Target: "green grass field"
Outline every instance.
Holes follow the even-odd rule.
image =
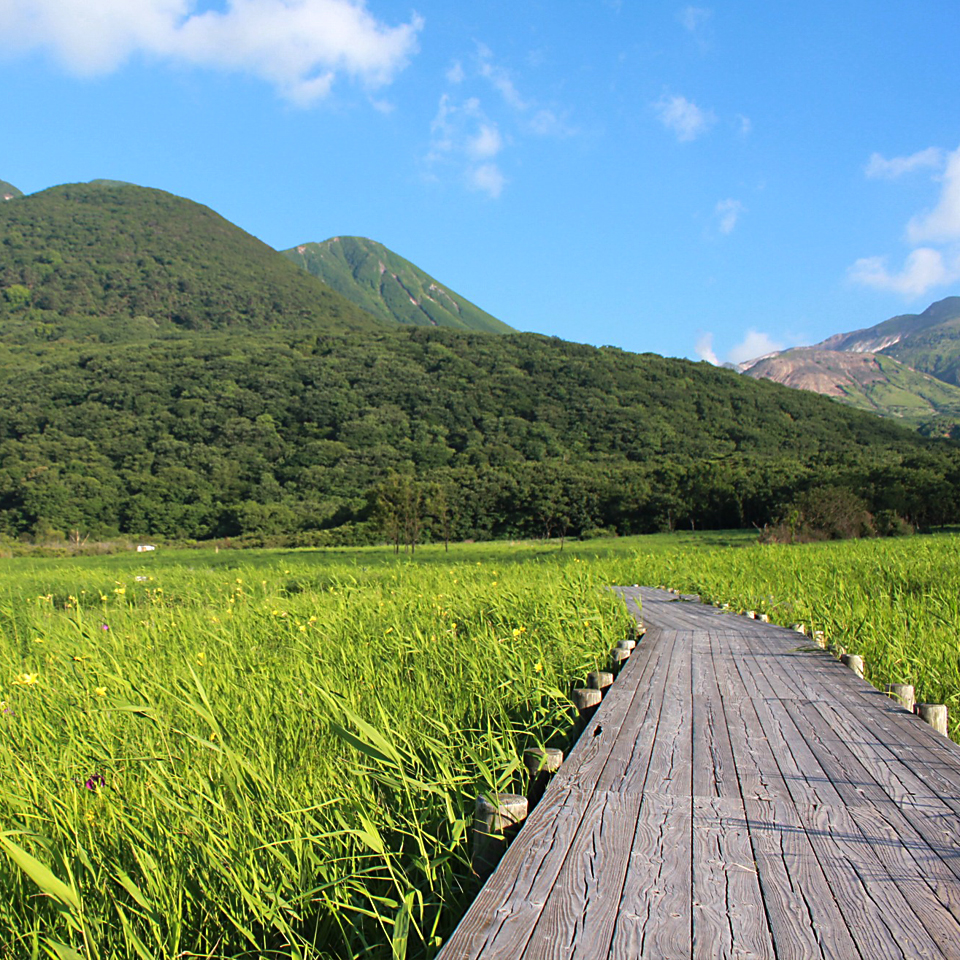
[[[867,658],[868,680],[915,682],[919,698],[956,705],[960,696],[960,538],[949,536],[791,547],[757,546],[747,534],[693,534],[574,543],[479,544],[421,548],[413,561],[384,549],[243,552],[177,551],[70,560],[8,559],[0,572],[0,758],[3,866],[0,872],[0,957],[119,958],[284,958],[432,956],[479,886],[469,867],[469,820],[477,793],[524,788],[520,754],[529,745],[567,746],[574,717],[567,697],[633,624],[607,585],[619,583],[665,584],[825,632],[830,641]]]

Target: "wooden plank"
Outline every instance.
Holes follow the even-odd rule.
[[[746,955],[759,958],[772,958],[776,954],[763,903],[752,844],[725,713],[725,704],[739,703],[745,694],[739,683],[724,683],[722,690],[718,676],[730,679],[729,671],[718,675],[717,660],[725,656],[725,645],[709,632],[699,630],[693,637],[694,740],[693,745],[694,794],[693,825],[693,956],[705,960]]]
[[[631,862],[631,850],[649,785],[664,765],[660,755],[677,749],[674,739],[682,726],[683,706],[664,690],[675,690],[677,673],[689,662],[689,653],[673,631],[664,631],[658,639],[665,651],[651,677],[647,708],[625,719],[630,735],[618,735],[619,751],[616,746],[598,781],[596,798],[572,846],[570,860],[547,900],[523,960],[540,960],[560,956],[602,956],[608,952]],[[689,758],[684,762],[678,759],[678,770],[689,770]],[[689,790],[681,784],[680,793],[689,805]],[[573,953],[556,952],[574,943]]]

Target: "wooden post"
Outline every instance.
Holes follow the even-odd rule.
[[[587,684],[589,688],[599,690],[604,697],[614,682],[614,677],[613,673],[605,671],[593,671],[587,675]]]
[[[602,695],[600,689],[584,688],[575,688],[573,692],[573,699],[579,714],[579,724],[581,732],[593,716],[602,699]]]
[[[543,795],[551,776],[559,770],[563,760],[563,753],[560,749],[533,747],[524,751],[523,760],[528,773],[528,809],[534,808]]]
[[[915,695],[914,686],[909,684],[893,683],[886,685],[885,691],[887,695],[899,701],[904,708],[913,713],[915,703]]]
[[[619,648],[614,649],[611,655],[611,671],[616,677],[626,663],[630,656],[631,651]]]
[[[863,679],[864,675],[864,658],[858,655],[845,654],[840,657],[841,662],[852,670],[859,678]]]
[[[473,845],[472,864],[474,871],[484,880],[493,872],[512,838],[527,815],[528,803],[527,798],[512,794],[496,794],[492,800],[485,796],[477,796],[473,828]]]
[[[917,705],[917,711],[920,717],[941,734],[947,737],[948,733],[948,710],[946,705],[940,704],[921,703]]]
[[[617,641],[616,649],[620,649],[627,650],[632,652],[637,645],[635,640],[631,639]]]

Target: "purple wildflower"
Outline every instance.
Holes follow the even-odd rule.
[[[107,631],[110,629],[108,624],[104,623],[101,624],[101,629],[105,631]]]
[[[102,775],[98,773],[95,773],[88,779],[84,783],[85,788],[92,791],[105,785],[105,781]]]

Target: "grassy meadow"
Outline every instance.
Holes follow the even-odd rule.
[[[476,793],[524,789],[521,751],[531,745],[567,746],[573,720],[568,691],[601,665],[633,623],[607,585],[618,583],[664,584],[824,632],[831,643],[867,657],[868,680],[915,682],[919,699],[946,702],[960,715],[960,538],[950,535],[806,546],[758,546],[747,533],[675,535],[573,543],[470,544],[421,548],[413,559],[382,549],[256,552],[187,550],[95,558],[5,560],[0,571],[0,847],[0,957],[114,958],[401,958],[433,955],[479,887],[469,867],[469,820]]]

